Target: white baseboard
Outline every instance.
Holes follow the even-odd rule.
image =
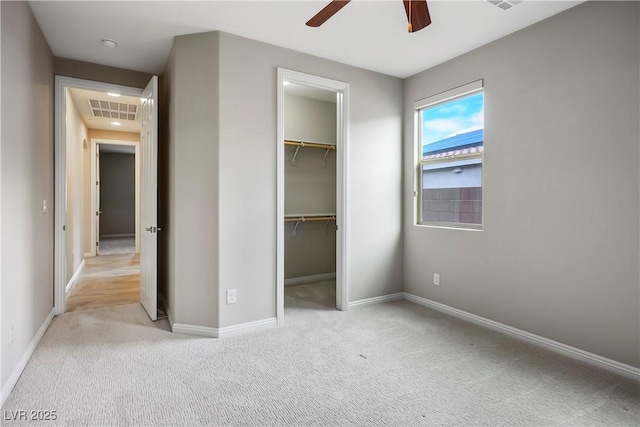
[[[84,269],[85,263],[84,259],[80,264],[67,284],[65,290],[66,295],[68,296],[73,289],[77,283],[78,280]]]
[[[123,234],[114,234],[102,235],[101,234],[100,239],[107,238],[118,238],[131,237],[135,237],[135,233],[127,233]]]
[[[179,323],[174,323],[168,309],[167,311],[172,331],[176,333],[205,337],[218,338],[223,338],[247,332],[265,329],[277,326],[277,322],[276,318],[270,318],[226,327],[218,328],[209,327]]]
[[[2,406],[11,393],[36,348],[54,317],[54,309],[52,309],[45,319],[34,337],[22,355],[10,376],[7,382],[1,391],[0,406]]]
[[[466,312],[428,299],[417,296],[404,291],[404,298],[409,301],[461,319],[493,330],[515,338],[563,355],[592,365],[640,382],[640,369],[611,359],[570,346],[544,337],[509,326],[489,319]]]
[[[336,277],[336,273],[325,273],[321,274],[313,275],[293,278],[285,279],[285,286],[302,284],[307,283],[318,282],[328,280],[334,280]]]
[[[359,300],[353,301],[348,303],[348,307],[350,308],[380,303],[390,301],[404,299],[404,292],[399,292],[397,293],[391,294],[375,297]]]
[[[219,337],[221,338],[236,335],[247,332],[251,332],[271,328],[277,326],[277,319],[274,317],[246,323],[219,328]]]
[[[171,328],[173,333],[178,333],[188,335],[192,335],[197,336],[204,337],[219,338],[219,332],[218,328],[207,327],[203,326],[187,324],[180,323],[170,322]]]

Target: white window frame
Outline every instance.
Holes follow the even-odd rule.
[[[483,143],[483,152],[474,154],[427,160],[423,160],[423,155],[422,136],[423,128],[421,120],[421,110],[441,104],[479,92],[484,91],[484,84],[482,79],[419,100],[414,103],[415,145],[417,155],[415,169],[415,180],[416,188],[414,192],[415,206],[415,225],[428,227],[478,231],[482,231],[484,227],[485,217],[484,212],[485,200],[484,196],[485,184],[484,174],[485,170],[484,153],[484,140]],[[479,159],[482,166],[482,209],[481,216],[482,220],[480,224],[466,223],[436,222],[422,221],[423,169],[424,165],[440,163],[450,162],[454,159],[467,160],[474,160]]]

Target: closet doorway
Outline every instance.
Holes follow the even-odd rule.
[[[348,300],[345,260],[346,177],[347,163],[346,159],[348,96],[348,84],[303,73],[278,68],[278,126],[277,265],[277,314],[278,324],[284,323],[285,299],[292,307],[347,310]]]
[[[97,185],[91,187],[91,212],[96,214],[90,216],[92,247],[94,251],[91,255],[138,254],[140,250],[140,147],[137,141],[116,140],[91,138],[91,147],[91,182]]]

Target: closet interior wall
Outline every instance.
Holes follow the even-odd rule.
[[[290,145],[285,145],[285,198],[285,217],[312,215],[336,216],[336,150]],[[285,282],[292,279],[311,278],[315,276],[336,273],[336,220],[294,221],[285,221],[284,234],[284,264]],[[285,86],[284,119],[285,140],[335,145],[336,141],[336,103],[289,94]]]

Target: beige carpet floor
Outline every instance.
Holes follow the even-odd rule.
[[[2,410],[56,410],[57,421],[33,423],[39,425],[171,425],[379,425],[576,426],[580,425],[637,426],[640,419],[640,384],[403,300],[340,311],[330,308],[333,297],[330,284],[314,288],[308,285],[287,288],[286,324],[282,327],[220,339],[201,338],[169,333],[167,321],[150,322],[139,304],[67,313],[54,320]],[[2,420],[2,426],[29,424]]]

